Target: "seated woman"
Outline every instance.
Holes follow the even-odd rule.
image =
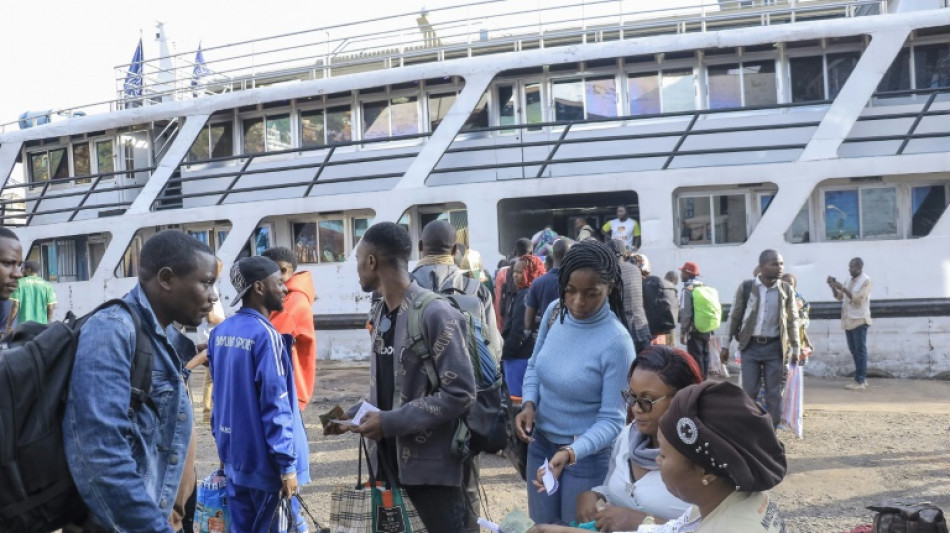
[[[618,439],[614,442],[610,468],[603,484],[579,495],[577,506],[577,520],[581,523],[593,522],[598,531],[609,533],[634,530],[649,516],[647,522],[662,523],[679,517],[689,508],[689,504],[671,495],[663,484],[656,460],[658,449],[657,438],[659,419],[667,410],[674,396],[680,389],[701,382],[701,373],[696,361],[684,351],[667,346],[653,345],[638,354],[628,373],[629,389],[622,393],[628,407],[628,418],[634,420],[622,430]],[[531,533],[563,533],[584,531],[577,528],[549,525],[538,525]]]
[[[767,533],[785,531],[785,526],[777,507],[766,491],[780,483],[786,473],[786,460],[783,446],[778,440],[772,427],[771,418],[738,387],[728,382],[709,381],[680,390],[660,420],[658,463],[663,481],[670,493],[693,505],[682,517],[661,526],[640,526],[637,533]]]

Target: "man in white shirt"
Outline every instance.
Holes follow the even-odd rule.
[[[612,239],[624,240],[628,250],[634,252],[639,249],[641,241],[641,234],[638,222],[632,218],[628,218],[626,206],[618,206],[616,212],[617,218],[609,221],[602,227],[603,232],[608,235]]]
[[[866,389],[867,359],[867,330],[871,324],[870,301],[871,280],[863,271],[863,260],[859,257],[854,257],[849,264],[849,271],[851,278],[846,285],[829,276],[827,282],[831,288],[836,299],[842,302],[842,327],[845,331],[848,345],[855,364],[855,383],[848,384],[845,388],[852,390],[861,390]]]

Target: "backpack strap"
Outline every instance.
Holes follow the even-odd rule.
[[[130,418],[144,404],[157,411],[156,407],[150,395],[152,382],[151,377],[154,355],[151,343],[143,329],[141,320],[136,309],[123,299],[113,299],[101,304],[84,318],[91,316],[104,308],[116,305],[120,306],[129,313],[135,329],[135,351],[131,368],[131,392],[129,414]]]
[[[429,382],[430,394],[438,390],[440,382],[436,370],[435,365],[426,343],[423,324],[425,309],[433,302],[441,297],[432,291],[424,291],[416,296],[410,304],[407,320],[407,331],[409,338],[411,351],[422,360],[425,373]]]

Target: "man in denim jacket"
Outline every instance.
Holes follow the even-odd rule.
[[[169,519],[183,472],[192,430],[192,406],[186,390],[184,364],[195,355],[195,345],[179,332],[173,323],[198,326],[217,298],[213,289],[216,276],[216,259],[207,246],[181,232],[170,230],[158,233],[145,243],[139,257],[139,284],[123,298],[135,310],[154,352],[151,397],[154,407],[146,403],[130,412],[131,367],[136,345],[134,322],[128,312],[120,306],[109,306],[90,317],[80,333],[63,424],[63,434],[69,468],[82,499],[90,510],[91,527],[112,531],[153,533],[172,531]]]

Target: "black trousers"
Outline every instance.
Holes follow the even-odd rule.
[[[422,485],[410,486],[405,484],[404,489],[412,502],[427,530],[431,533],[457,533],[464,530],[465,517],[466,513],[465,493],[461,487]]]
[[[703,333],[694,330],[690,332],[687,338],[687,351],[696,361],[701,371],[704,380],[708,378],[709,360],[709,345],[710,333]],[[720,355],[716,354],[717,358]]]

